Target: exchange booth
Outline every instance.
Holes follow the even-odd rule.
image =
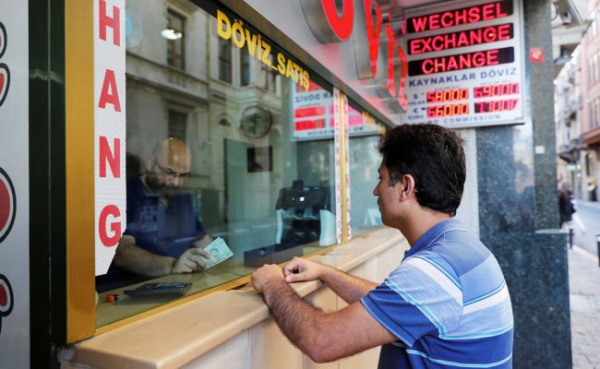
[[[61,352],[61,365],[101,367],[279,367],[292,360],[298,365],[311,365],[310,360],[288,343],[276,327],[259,295],[248,284],[251,272],[266,263],[283,263],[295,256],[313,257],[370,279],[382,281],[407,247],[400,233],[383,227],[372,191],[377,182],[379,135],[392,125],[389,118],[315,60],[279,30],[267,27],[268,22],[247,5],[184,1],[100,1],[66,3],[66,97],[67,307],[66,346]],[[316,282],[296,285],[297,291],[327,311],[342,308],[343,301]],[[376,349],[353,359],[355,367],[377,360]],[[197,249],[204,249],[211,257],[198,266]]]
[[[377,145],[380,135],[399,122],[427,122],[457,128],[530,123],[523,53],[522,9],[518,0],[423,3],[407,9],[393,2],[308,0],[304,1],[107,0],[64,0],[64,7],[34,0],[21,14],[28,14],[30,81],[21,101],[29,101],[29,139],[30,175],[30,200],[31,250],[37,245],[48,252],[30,255],[31,285],[18,286],[43,313],[32,315],[27,347],[6,365],[61,363],[61,367],[136,368],[242,368],[317,367],[280,333],[261,297],[249,286],[251,272],[266,263],[284,263],[295,256],[311,258],[379,283],[399,264],[408,245],[401,233],[383,226],[373,190],[378,181],[379,156]],[[346,303],[318,282],[293,284],[297,293],[326,312],[340,309]],[[350,368],[375,367],[379,349],[371,350],[328,366]],[[0,269],[3,314],[5,330],[14,338],[9,306],[14,298],[7,278]],[[458,213],[466,227],[478,233],[477,199],[467,198]],[[9,50],[19,25],[3,20],[1,44]],[[13,95],[6,101],[16,100],[19,73],[13,73]],[[466,187],[477,194],[477,178],[470,176]],[[475,145],[468,141],[467,155],[476,156]],[[8,86],[8,73],[3,73],[0,86]]]

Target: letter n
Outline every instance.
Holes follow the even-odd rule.
[[[121,112],[121,108],[116,84],[115,75],[114,71],[107,69],[105,75],[102,88],[98,106],[103,109],[105,108],[107,103],[109,103],[113,105],[116,112]]]
[[[106,41],[106,31],[107,27],[111,27],[113,30],[113,44],[120,47],[120,10],[117,6],[113,6],[112,17],[109,17],[106,12],[106,0],[99,0],[99,28],[100,39]]]
[[[114,154],[112,156],[110,145],[107,138],[103,136],[99,136],[99,158],[100,162],[99,175],[102,179],[106,177],[106,163],[108,163],[110,167],[112,174],[114,178],[121,178],[120,163],[120,139],[116,138],[113,140]]]

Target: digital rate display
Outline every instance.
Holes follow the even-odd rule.
[[[529,114],[525,70],[526,49],[524,43],[523,2],[516,0],[470,0],[457,2],[448,1],[406,9],[406,33],[401,39],[408,63],[406,85],[408,104],[405,120],[409,123],[431,123],[455,128],[524,123],[530,119]]]

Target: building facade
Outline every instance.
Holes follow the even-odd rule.
[[[108,0],[52,2],[32,0],[19,5],[2,2],[0,50],[1,173],[13,200],[0,202],[7,222],[0,219],[0,275],[5,298],[0,300],[0,366],[14,367],[298,367],[335,366],[357,368],[376,366],[377,349],[331,364],[317,365],[288,343],[277,328],[262,300],[246,285],[253,270],[264,262],[281,263],[296,255],[310,256],[359,276],[381,282],[400,261],[409,245],[401,234],[383,226],[372,194],[380,159],[376,149],[379,133],[405,121],[422,121],[456,128],[466,140],[468,174],[464,199],[456,217],[492,250],[504,271],[515,311],[515,366],[561,368],[571,366],[566,237],[559,230],[555,191],[556,161],[551,75],[550,1],[418,1],[403,5],[392,2],[350,1],[298,1]],[[148,238],[151,246],[190,244],[207,235],[224,240],[232,255],[204,272],[153,276],[152,282],[183,283],[189,288],[180,298],[138,299],[126,293],[150,280],[132,282],[111,274],[112,259],[128,233],[137,230],[136,239]],[[167,194],[179,208],[156,211],[157,195],[133,213],[127,184],[151,172],[175,178]],[[317,282],[295,286],[297,293],[327,311],[341,309],[345,303]],[[182,142],[190,159],[187,167],[164,166],[160,143]],[[447,41],[443,48],[411,48],[410,44],[435,45],[442,39]],[[563,337],[552,358],[538,347],[556,347],[556,337]],[[178,222],[159,223],[171,210]],[[194,231],[187,233],[173,224],[190,224]],[[409,19],[427,19],[428,25],[420,26]],[[469,11],[480,17],[464,22]]]

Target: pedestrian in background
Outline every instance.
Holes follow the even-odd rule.
[[[571,199],[571,191],[565,188],[561,188],[558,193],[559,199],[560,228],[562,228],[563,224],[568,223],[572,221],[572,215],[576,212],[575,207]]]

